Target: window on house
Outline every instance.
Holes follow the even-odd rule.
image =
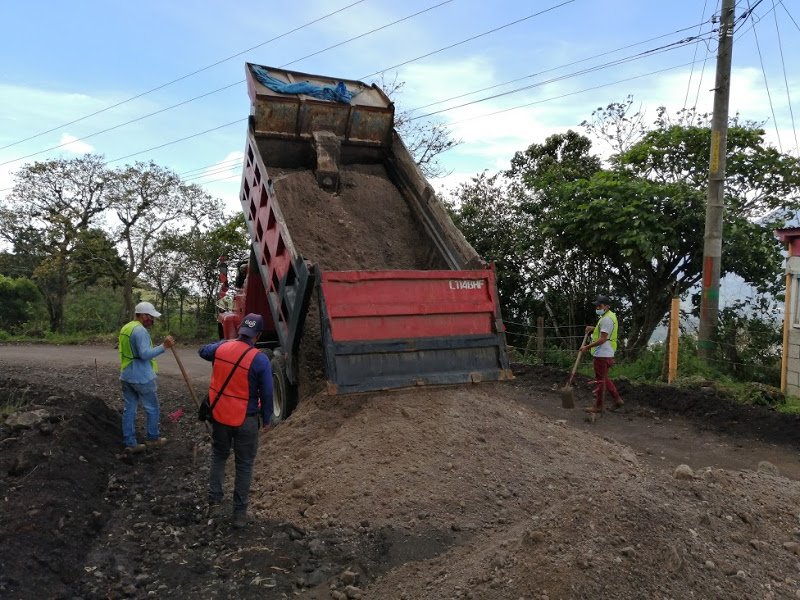
[[[800,275],[793,275],[791,279],[791,306],[790,308],[791,314],[786,316],[791,318],[792,327],[800,329]]]

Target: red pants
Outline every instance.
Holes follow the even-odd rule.
[[[614,359],[606,357],[593,357],[593,363],[596,386],[594,390],[596,398],[596,406],[602,408],[606,390],[610,393],[611,397],[616,401],[620,401],[620,395],[615,386],[612,380],[608,377],[608,373],[611,367],[614,363]]]

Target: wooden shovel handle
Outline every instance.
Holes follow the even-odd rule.
[[[179,356],[175,350],[175,346],[173,346],[170,348],[174,356],[188,388],[195,405],[199,409],[200,405],[189,378],[187,373]]]
[[[577,370],[580,361],[583,353],[583,351],[579,349],[577,356],[570,375],[569,379],[567,383],[567,387],[571,385]],[[589,334],[587,332],[582,339],[581,348],[585,345],[586,339]]]

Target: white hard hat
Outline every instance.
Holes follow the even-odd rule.
[[[146,314],[154,317],[158,319],[161,315],[150,302],[141,302],[136,305],[135,310],[135,314]]]

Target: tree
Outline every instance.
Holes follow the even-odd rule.
[[[395,114],[394,125],[416,163],[426,177],[439,177],[445,174],[438,161],[439,155],[461,144],[461,140],[452,138],[452,130],[444,123],[428,120],[420,120],[413,116],[411,111],[401,110]],[[396,76],[390,81],[382,76],[379,84],[388,97],[392,98],[396,101],[401,95],[406,82],[398,81]]]
[[[582,243],[568,247],[545,234],[541,226],[553,217],[552,212],[559,204],[558,199],[559,190],[570,183],[591,177],[601,169],[601,159],[591,154],[591,141],[570,129],[566,133],[549,136],[542,144],[533,144],[523,152],[516,153],[511,162],[511,167],[505,174],[510,182],[509,191],[520,211],[525,214],[529,229],[524,235],[530,248],[528,268],[532,290],[541,301],[557,336],[567,338],[578,335],[584,324],[591,321],[591,302],[598,292],[606,291],[597,280],[596,274],[604,269],[605,261],[586,251]]]
[[[647,129],[644,123],[644,113],[640,107],[634,111],[633,106],[634,101],[632,95],[628,95],[624,102],[613,102],[604,107],[599,107],[592,112],[590,120],[585,120],[580,124],[588,134],[606,143],[614,154],[622,153],[638,142],[645,134]]]
[[[186,227],[196,227],[220,214],[221,210],[220,202],[207,194],[198,185],[182,183],[177,174],[152,162],[140,163],[114,171],[110,178],[108,195],[115,215],[119,222],[114,235],[123,247],[122,256],[126,267],[118,278],[123,290],[123,309],[127,315],[131,315],[134,307],[133,290],[135,282],[158,252],[161,234],[179,232]]]
[[[30,316],[33,303],[40,298],[39,294],[35,285],[30,279],[22,278],[11,278],[0,275],[0,305],[2,309],[0,313],[0,329],[8,331],[27,321]]]
[[[164,249],[178,254],[183,272],[183,281],[188,282],[190,287],[198,291],[202,302],[202,311],[208,321],[212,321],[212,315],[216,315],[216,299],[215,292],[219,284],[218,261],[219,256],[245,256],[248,252],[250,242],[242,213],[230,218],[217,218],[205,231],[196,226],[183,233],[166,236],[163,245]]]
[[[591,140],[572,131],[550,137],[515,155],[506,175],[508,182],[465,234],[486,255],[507,253],[512,228],[514,240],[526,240],[527,248],[517,250],[526,257],[522,265],[510,263],[509,281],[524,280],[527,289],[548,307],[554,323],[592,322],[586,308],[595,292],[606,292],[619,301],[625,346],[634,352],[644,347],[669,309],[672,293],[683,294],[693,290],[702,275],[705,193],[711,132],[707,117],[686,110],[673,120],[662,107],[650,129],[634,142],[637,136],[614,133],[631,121],[624,121],[627,102],[597,113],[615,121],[610,126],[596,121],[594,125],[623,150],[610,158],[610,168],[601,168],[601,159],[591,154]],[[722,273],[735,273],[763,292],[781,288],[781,248],[771,231],[800,210],[800,161],[764,144],[764,131],[758,124],[732,118],[728,135],[728,171]],[[468,203],[456,211],[463,214],[472,209]],[[462,201],[470,195],[461,190]],[[495,220],[500,230],[492,229]]]
[[[455,224],[461,230],[481,257],[495,263],[498,289],[503,305],[503,313],[506,319],[513,322],[526,322],[534,311],[532,304],[535,296],[531,293],[530,270],[528,266],[531,260],[531,247],[527,234],[530,228],[524,221],[525,215],[514,202],[503,185],[499,183],[499,175],[489,176],[480,173],[470,183],[460,185],[455,194],[455,198],[449,207]]]
[[[70,276],[70,266],[82,235],[101,220],[109,202],[105,193],[107,174],[101,157],[88,155],[79,158],[51,160],[24,166],[14,174],[15,184],[0,213],[0,235],[14,246],[15,254],[36,258],[31,276],[45,299],[52,331],[63,331],[65,298],[74,281]]]

